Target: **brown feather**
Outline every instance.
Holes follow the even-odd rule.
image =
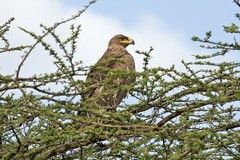
[[[111,76],[118,72],[122,72],[127,74],[127,73],[135,71],[135,63],[133,57],[128,52],[125,48],[128,44],[126,42],[128,40],[132,40],[127,37],[122,35],[116,35],[111,39],[109,43],[108,48],[104,54],[99,60],[91,69],[87,76],[86,80],[86,84],[83,90],[83,94],[82,95],[83,101],[88,101],[93,100],[96,106],[103,106],[112,109],[116,109],[121,102],[124,97],[126,97],[127,91],[123,90],[115,89],[121,85],[128,85],[132,84],[135,80],[135,78],[128,76],[118,76],[110,82],[107,82],[109,78],[113,78]],[[128,43],[135,43],[133,41]],[[99,99],[100,94],[102,96]]]

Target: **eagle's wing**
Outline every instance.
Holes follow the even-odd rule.
[[[109,48],[104,54],[98,62],[93,66],[88,74],[85,87],[83,90],[83,96],[82,94],[83,99],[88,99],[92,97],[96,97],[96,96],[101,94],[103,91],[110,90],[114,85],[106,84],[103,83],[106,79],[108,77],[115,71],[130,71],[130,72],[135,70],[135,67],[134,60],[131,54],[129,54],[125,48]],[[101,98],[101,100],[96,102],[96,104],[101,105],[109,105],[115,108],[119,105],[122,100],[126,95],[127,91],[117,91],[119,92],[115,92],[110,95]],[[121,85],[125,85],[130,84],[135,81],[135,79],[126,77],[120,78],[122,77],[118,78],[114,80],[115,85]]]

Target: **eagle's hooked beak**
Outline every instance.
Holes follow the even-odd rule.
[[[135,43],[133,39],[129,38],[125,39],[120,42],[125,45],[127,45],[131,44],[135,45]]]

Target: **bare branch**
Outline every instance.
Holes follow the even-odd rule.
[[[233,2],[239,6],[237,7],[240,7],[240,3],[239,0],[234,0]]]

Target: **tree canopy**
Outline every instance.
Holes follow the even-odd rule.
[[[88,69],[81,61],[75,58],[78,38],[80,31],[80,25],[70,25],[71,33],[67,39],[61,39],[56,31],[63,24],[71,23],[75,19],[79,18],[84,11],[96,1],[90,1],[88,5],[70,18],[56,23],[52,26],[41,25],[42,34],[37,34],[20,27],[20,29],[34,39],[36,43],[12,47],[7,37],[13,18],[0,26],[0,56],[7,53],[15,54],[16,51],[21,53],[22,60],[16,68],[16,73],[12,75],[5,75],[0,73],[0,158],[5,159],[160,159],[164,160],[187,159],[240,159],[240,139],[239,135],[240,123],[240,69],[240,64],[238,60],[230,61],[225,61],[225,56],[234,53],[239,53],[240,46],[236,37],[240,34],[239,27],[234,23],[224,27],[225,34],[233,35],[233,42],[212,41],[212,32],[207,32],[205,37],[201,38],[196,36],[191,39],[202,47],[215,52],[207,55],[194,55],[196,61],[192,62],[181,61],[186,70],[180,71],[173,66],[168,68],[159,67],[149,68],[151,53],[155,51],[152,47],[147,51],[135,51],[143,56],[143,71],[131,73],[136,79],[134,86],[118,86],[112,89],[117,90],[124,88],[129,91],[129,96],[135,99],[133,103],[122,103],[115,112],[92,107],[92,104],[86,104],[81,107],[81,90],[85,83],[82,79]],[[53,60],[52,64],[57,69],[50,73],[32,75],[28,77],[22,77],[22,66],[40,44]],[[117,77],[125,76],[130,73],[116,72],[103,83],[110,83]],[[83,116],[76,114],[80,112],[91,112],[94,116]],[[48,43],[48,37],[55,38],[55,44]],[[240,15],[236,13],[236,18],[240,19]],[[238,1],[233,2],[240,6]],[[108,94],[103,92],[103,96]]]

